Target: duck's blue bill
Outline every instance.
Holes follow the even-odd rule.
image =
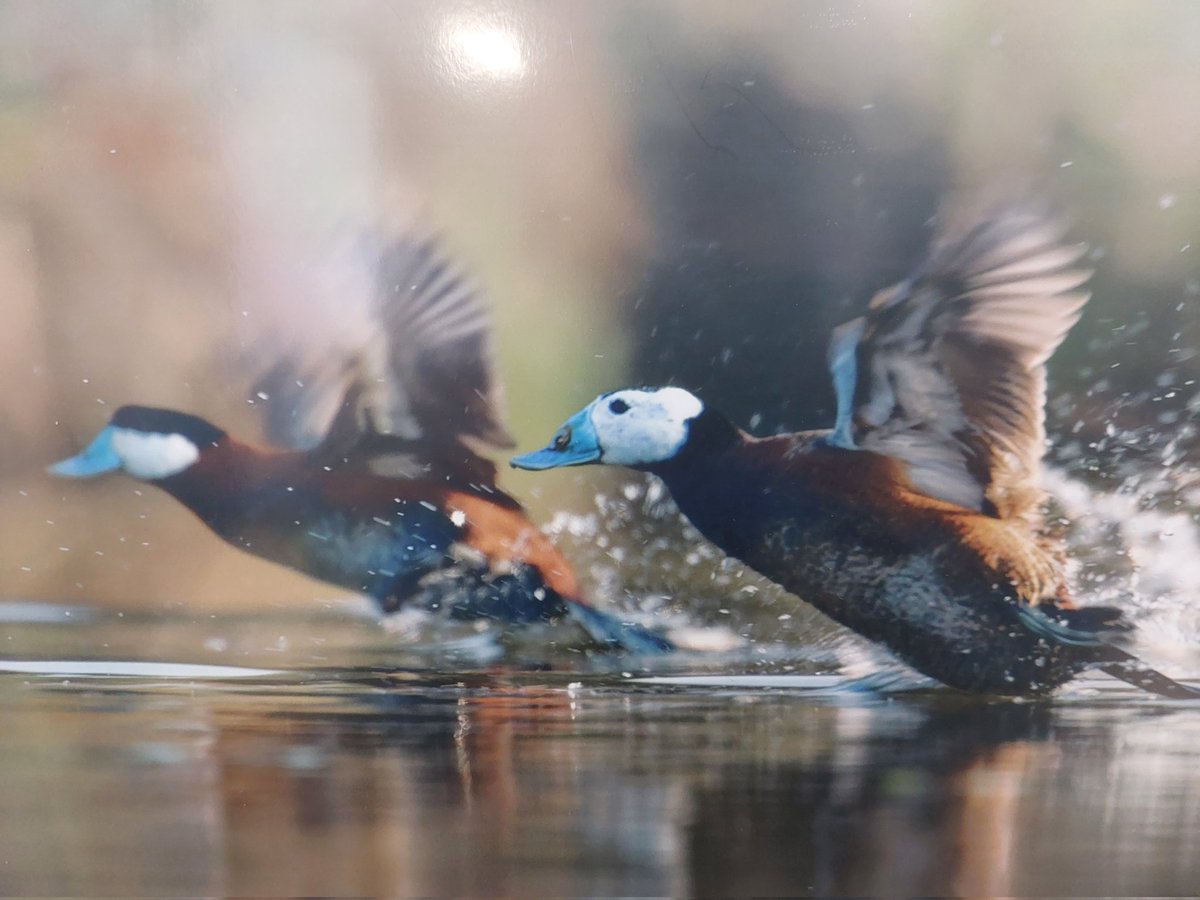
[[[122,463],[112,446],[113,429],[105,426],[82,452],[72,457],[49,466],[47,470],[50,474],[65,477],[84,478],[119,469]]]
[[[543,449],[512,458],[511,465],[517,468],[532,470],[540,470],[591,463],[600,460],[601,452],[595,431],[590,418],[590,406],[572,416],[560,429],[551,443]]]

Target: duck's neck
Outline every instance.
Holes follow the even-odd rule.
[[[672,459],[646,467],[648,471],[662,478],[679,508],[707,538],[727,548],[737,530],[735,524],[746,512],[745,485],[730,477],[732,464],[750,438],[721,414],[706,408],[690,425],[688,439],[683,448]]]
[[[697,464],[735,449],[747,442],[748,436],[719,412],[705,406],[699,414],[688,422],[687,438],[680,450],[670,459],[649,467],[651,471],[664,476],[672,472],[694,468]]]
[[[294,478],[296,454],[264,452],[228,438],[216,446],[207,450],[194,465],[180,474],[154,482],[186,506],[207,525],[226,538],[266,497],[279,495]]]

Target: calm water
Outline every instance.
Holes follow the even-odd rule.
[[[697,673],[692,663],[650,674],[575,660],[586,674],[473,663],[442,673],[416,655],[396,667],[394,641],[368,621],[336,616],[320,622],[261,617],[133,621],[50,607],[0,628],[0,638],[18,651],[0,669],[0,893],[8,895],[385,894],[402,895],[731,894],[1193,894],[1200,886],[1200,708],[1157,701],[1105,680],[1077,686],[1051,703],[985,702],[934,689],[878,694],[855,690],[838,677],[745,670],[748,676]],[[50,645],[72,656],[48,658]]]

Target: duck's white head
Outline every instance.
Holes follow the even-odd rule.
[[[226,435],[223,431],[198,417],[171,410],[134,406],[125,406],[117,410],[107,426],[101,430],[87,447],[77,455],[50,466],[47,470],[54,475],[77,478],[90,477],[111,471],[121,470],[140,480],[155,481],[179,474],[192,466],[208,448],[216,445]]]
[[[705,410],[702,402],[688,391],[675,387],[620,390],[602,395],[567,420],[547,448],[512,458],[512,465],[519,468],[537,470],[592,463],[622,465],[634,467],[649,466],[673,459],[688,442],[690,425]]]

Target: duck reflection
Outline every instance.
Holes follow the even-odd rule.
[[[663,857],[643,836],[671,828],[663,815],[673,788],[647,787],[634,778],[587,764],[588,747],[570,690],[463,687],[436,694],[384,693],[357,696],[360,707],[352,712],[307,711],[275,713],[220,724],[221,785],[230,858],[229,889],[236,893],[340,893],[417,895],[562,894],[608,892],[663,893],[679,887]]]
[[[797,698],[765,697],[730,706],[710,730],[711,700],[675,695],[635,704],[568,689],[524,688],[492,683],[424,694],[392,691],[357,695],[354,711],[292,710],[220,722],[218,747],[231,889],[234,893],[331,892],[414,894],[731,893],[1006,893],[1025,773],[1055,758],[1046,738],[1050,708],[1037,705],[814,707]]]
[[[812,759],[762,766],[735,764],[696,791],[694,820],[689,839],[689,866],[696,893],[909,895],[932,894],[1010,895],[1013,837],[1018,827],[1024,776],[1031,768],[1052,763],[1057,751],[1044,743],[1051,712],[1044,705],[968,704],[960,708],[927,710],[928,716],[906,728],[875,729],[889,714],[864,722],[853,740],[839,741]],[[843,710],[845,720],[837,728],[853,727],[860,711]]]
[[[937,691],[872,701],[857,694],[648,687],[592,676],[584,686],[529,673],[435,677],[349,673],[194,686],[0,683],[0,705],[9,724],[0,754],[0,886],[11,895],[76,895],[97,890],[120,895],[635,895],[791,894],[1170,895],[1194,893],[1200,870],[1193,848],[1200,831],[1200,787],[1195,778],[1200,719],[1178,704],[1130,703],[1128,694],[1040,704],[990,703]]]

